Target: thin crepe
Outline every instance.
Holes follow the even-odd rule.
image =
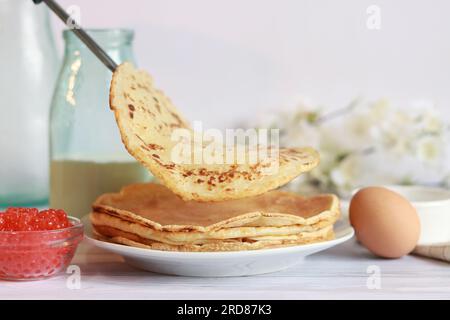
[[[149,74],[143,71],[136,70],[130,63],[124,63],[117,68],[112,79],[110,91],[110,106],[113,111],[120,130],[122,140],[129,153],[141,163],[166,186],[185,200],[208,201],[220,201],[248,197],[262,194],[285,184],[302,173],[307,172],[314,168],[319,163],[319,154],[311,148],[280,148],[276,157],[259,158],[255,163],[249,161],[252,152],[270,153],[273,147],[260,147],[256,150],[246,150],[246,162],[242,163],[235,158],[230,163],[226,162],[222,164],[197,164],[193,161],[187,164],[174,161],[172,151],[179,145],[180,141],[174,140],[173,132],[177,129],[184,129],[191,133],[193,132],[188,123],[162,91],[156,89]],[[205,151],[208,146],[201,144],[200,148]],[[189,155],[194,159],[194,147]]]
[[[240,227],[224,228],[203,232],[188,230],[190,231],[160,231],[142,224],[125,220],[105,214],[93,212],[90,217],[94,228],[101,233],[102,227],[110,228],[137,235],[142,238],[175,245],[205,243],[214,240],[227,240],[239,238],[253,239],[263,237],[274,237],[298,235],[312,235],[332,225],[328,222],[310,226],[294,225],[278,227],[271,227],[267,226],[261,227]]]
[[[101,196],[94,202],[92,207],[94,212],[105,213],[132,222],[136,222],[154,229],[164,231],[188,231],[209,232],[216,229],[246,226],[250,227],[261,226],[277,227],[295,225],[313,225],[323,220],[328,224],[334,223],[339,215],[339,199],[333,194],[324,194],[311,197],[304,197],[291,192],[279,191],[271,191],[259,196],[223,202],[216,202],[206,203],[194,201],[184,201],[178,197],[166,187],[160,184],[152,183],[144,184],[133,184],[125,187],[118,193],[108,193]]]
[[[282,247],[300,245],[330,240],[334,239],[334,233],[332,228],[328,228],[312,237],[304,236],[272,238],[258,241],[247,239],[236,239],[225,241],[212,241],[205,243],[176,245],[159,242],[140,237],[134,234],[125,232],[120,230],[115,230],[111,229],[107,231],[103,230],[104,234],[97,233],[96,236],[99,240],[106,241],[139,248],[167,251],[190,252],[211,252],[234,251],[255,250]]]

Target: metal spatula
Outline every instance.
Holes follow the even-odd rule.
[[[77,36],[99,59],[107,68],[114,72],[117,67],[117,65],[107,53],[86,33],[77,22],[73,20],[65,10],[58,4],[53,0],[33,0],[34,4],[39,4],[42,2],[44,2],[67,26],[69,21],[71,22],[70,30],[74,32]]]

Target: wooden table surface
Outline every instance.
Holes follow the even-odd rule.
[[[82,288],[76,289],[69,285],[70,275],[64,273],[48,280],[28,282],[16,282],[0,281],[0,299],[435,299],[450,298],[450,264],[443,262],[411,255],[397,260],[387,260],[375,258],[353,240],[352,240],[329,250],[307,257],[304,262],[282,272],[250,277],[218,278],[196,278],[159,275],[138,270],[123,263],[121,257],[96,248],[85,242],[80,247],[72,264],[79,266],[81,273],[80,283]]]

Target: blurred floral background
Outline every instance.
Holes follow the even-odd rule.
[[[300,177],[288,185],[289,189],[302,193],[327,192],[335,192],[347,199],[353,190],[363,186],[381,184],[415,184],[450,187],[450,125],[430,101],[419,101],[404,105],[397,105],[387,99],[380,99],[376,101],[366,101],[362,99],[356,99],[343,108],[335,108],[315,104],[309,101],[302,101],[295,108],[272,113],[267,113],[246,126],[254,128],[280,128],[280,145],[288,147],[312,145],[321,153],[321,162],[318,168],[306,175]]]

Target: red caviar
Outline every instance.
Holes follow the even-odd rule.
[[[3,213],[0,212],[0,231],[33,231],[54,230],[68,228],[70,225],[67,215],[63,210],[56,210],[52,209],[44,210],[39,212],[38,209],[32,208],[9,208]]]
[[[55,274],[65,268],[70,262],[83,235],[83,228],[79,220],[69,218],[63,210],[55,210],[51,209],[42,211],[32,208],[9,208],[4,212],[0,212],[0,278],[14,280],[21,280],[45,278]]]

